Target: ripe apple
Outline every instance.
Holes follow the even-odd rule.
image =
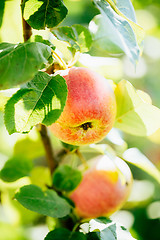
[[[77,215],[83,218],[94,218],[102,216],[109,216],[116,211],[121,208],[126,201],[129,196],[132,184],[132,175],[129,167],[123,160],[119,158],[111,159],[106,155],[102,155],[92,159],[91,163],[93,164],[91,168],[84,173],[81,183],[77,187],[74,191],[70,193],[69,197],[75,204],[75,211]]]
[[[108,82],[105,78],[94,72],[86,68],[78,67],[72,67],[72,68],[65,70],[58,71],[59,74],[64,77],[66,81],[68,89],[68,95],[67,99],[66,104],[62,113],[58,120],[49,127],[52,133],[61,140],[66,143],[74,145],[81,145],[94,143],[99,141],[104,138],[111,129],[114,123],[115,118],[116,114],[116,104],[115,97],[113,91]]]

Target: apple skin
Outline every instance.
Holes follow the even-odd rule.
[[[102,216],[108,217],[122,207],[126,201],[129,196],[131,190],[132,184],[132,175],[130,169],[126,163],[121,159],[117,157],[117,158],[111,160],[107,155],[103,155],[97,157],[92,160],[93,166],[88,170],[84,173],[83,178],[81,182],[74,191],[70,193],[69,198],[74,202],[75,206],[75,211],[78,216],[82,218],[96,218]]]
[[[72,67],[72,68],[65,70],[58,71],[57,74],[60,74],[66,81],[67,86],[68,90],[68,95],[67,99],[66,104],[62,113],[58,120],[49,127],[52,133],[63,142],[74,145],[82,145],[94,143],[99,141],[104,138],[113,126],[115,120],[116,112],[116,102],[113,90],[106,79],[98,74],[94,72],[89,69],[81,67]]]

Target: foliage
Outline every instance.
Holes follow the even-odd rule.
[[[49,225],[44,235],[39,236],[41,240],[62,239],[89,240],[133,240],[137,239],[144,240],[158,240],[160,232],[157,221],[160,216],[156,217],[154,204],[160,201],[159,187],[160,181],[159,161],[160,125],[160,117],[159,86],[158,80],[159,76],[159,60],[154,60],[148,55],[144,45],[145,33],[136,18],[135,8],[141,10],[143,14],[145,4],[151,13],[155,11],[155,16],[159,16],[159,2],[155,1],[150,7],[150,1],[133,1],[134,8],[130,0],[107,0],[79,1],[23,0],[20,8],[20,0],[15,0],[16,11],[22,12],[23,24],[14,16],[17,26],[23,29],[24,36],[32,31],[26,42],[21,42],[21,36],[18,42],[4,40],[4,35],[10,34],[12,40],[12,31],[7,29],[6,21],[10,22],[13,29],[12,14],[6,18],[6,12],[12,12],[13,1],[0,0],[0,127],[1,134],[0,139],[0,215],[0,230],[5,240],[9,240],[13,236],[15,240],[23,239],[28,240],[34,239],[28,233],[31,226],[35,228],[38,224]],[[117,106],[117,114],[113,128],[110,132],[101,142],[85,146],[72,146],[62,142],[56,138],[49,132],[44,134],[39,126],[49,126],[59,118],[65,106],[68,92],[65,79],[57,71],[73,66],[83,66],[92,68],[109,79],[110,73],[114,81],[110,81],[115,94]],[[114,215],[109,218],[103,217],[92,219],[80,219],[76,213],[74,204],[69,198],[69,194],[79,185],[86,170],[88,161],[94,157],[105,153],[112,159],[120,158],[127,162],[133,173],[134,183],[140,182],[138,196],[133,191],[129,199],[124,206],[124,212],[129,219],[136,218],[129,227],[121,216],[121,225]],[[138,81],[126,74],[127,70],[126,61],[130,69],[138,72],[138,65],[144,58],[148,65],[148,74],[141,79],[137,77]],[[160,33],[157,19],[157,28],[153,27],[152,31],[146,32],[146,34],[153,34],[155,39]],[[48,168],[46,161],[51,153],[56,165]],[[53,150],[53,154],[45,147],[49,137]],[[120,73],[124,65],[124,73],[115,78],[115,72],[120,67]],[[85,63],[82,59],[88,56],[90,60]],[[154,156],[157,150],[158,157],[154,163]],[[139,222],[143,222],[144,227],[139,228]],[[78,21],[78,14],[82,15]],[[16,230],[12,226],[19,226]],[[140,198],[144,191],[144,197]],[[155,67],[151,66],[154,61]],[[148,196],[145,191],[147,187]],[[39,240],[37,234],[35,239]],[[152,18],[151,22],[155,26]],[[22,34],[17,32],[17,36]]]

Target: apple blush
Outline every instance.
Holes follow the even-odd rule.
[[[129,196],[131,190],[132,184],[132,175],[130,169],[126,163],[122,159],[118,158],[118,157],[112,160],[108,157],[106,155],[102,155],[97,157],[92,160],[93,166],[83,174],[82,180],[75,190],[69,194],[69,198],[74,202],[75,206],[75,211],[78,216],[82,218],[94,218],[102,216],[108,217],[122,207],[126,201]]]
[[[49,127],[52,133],[63,142],[74,145],[81,145],[90,144],[98,142],[104,138],[113,126],[115,120],[116,112],[116,102],[113,90],[106,79],[102,76],[95,72],[89,69],[81,67],[73,67],[66,70],[62,70],[57,72],[59,74],[66,80],[68,90],[68,94],[66,104],[61,115],[58,120]]]

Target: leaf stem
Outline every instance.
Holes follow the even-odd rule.
[[[48,134],[48,130],[46,126],[42,124],[37,124],[39,125],[36,125],[38,131],[39,131],[43,144],[43,145],[45,149],[47,162],[48,162],[48,165],[50,169],[51,174],[51,176],[57,166],[57,161],[55,159],[52,146],[50,138]]]
[[[22,15],[22,19],[23,33],[24,42],[28,41],[32,34],[32,30],[30,25],[26,22],[23,16],[23,12]],[[23,1],[24,0],[21,0],[21,6],[23,2]]]
[[[53,57],[57,60],[58,60],[58,61],[63,68],[63,69],[67,69],[67,66],[64,60],[52,49],[51,49]]]
[[[78,51],[77,51],[72,59],[68,64],[67,67],[70,68],[74,65],[75,65],[75,64],[78,60],[80,56],[80,52]]]

